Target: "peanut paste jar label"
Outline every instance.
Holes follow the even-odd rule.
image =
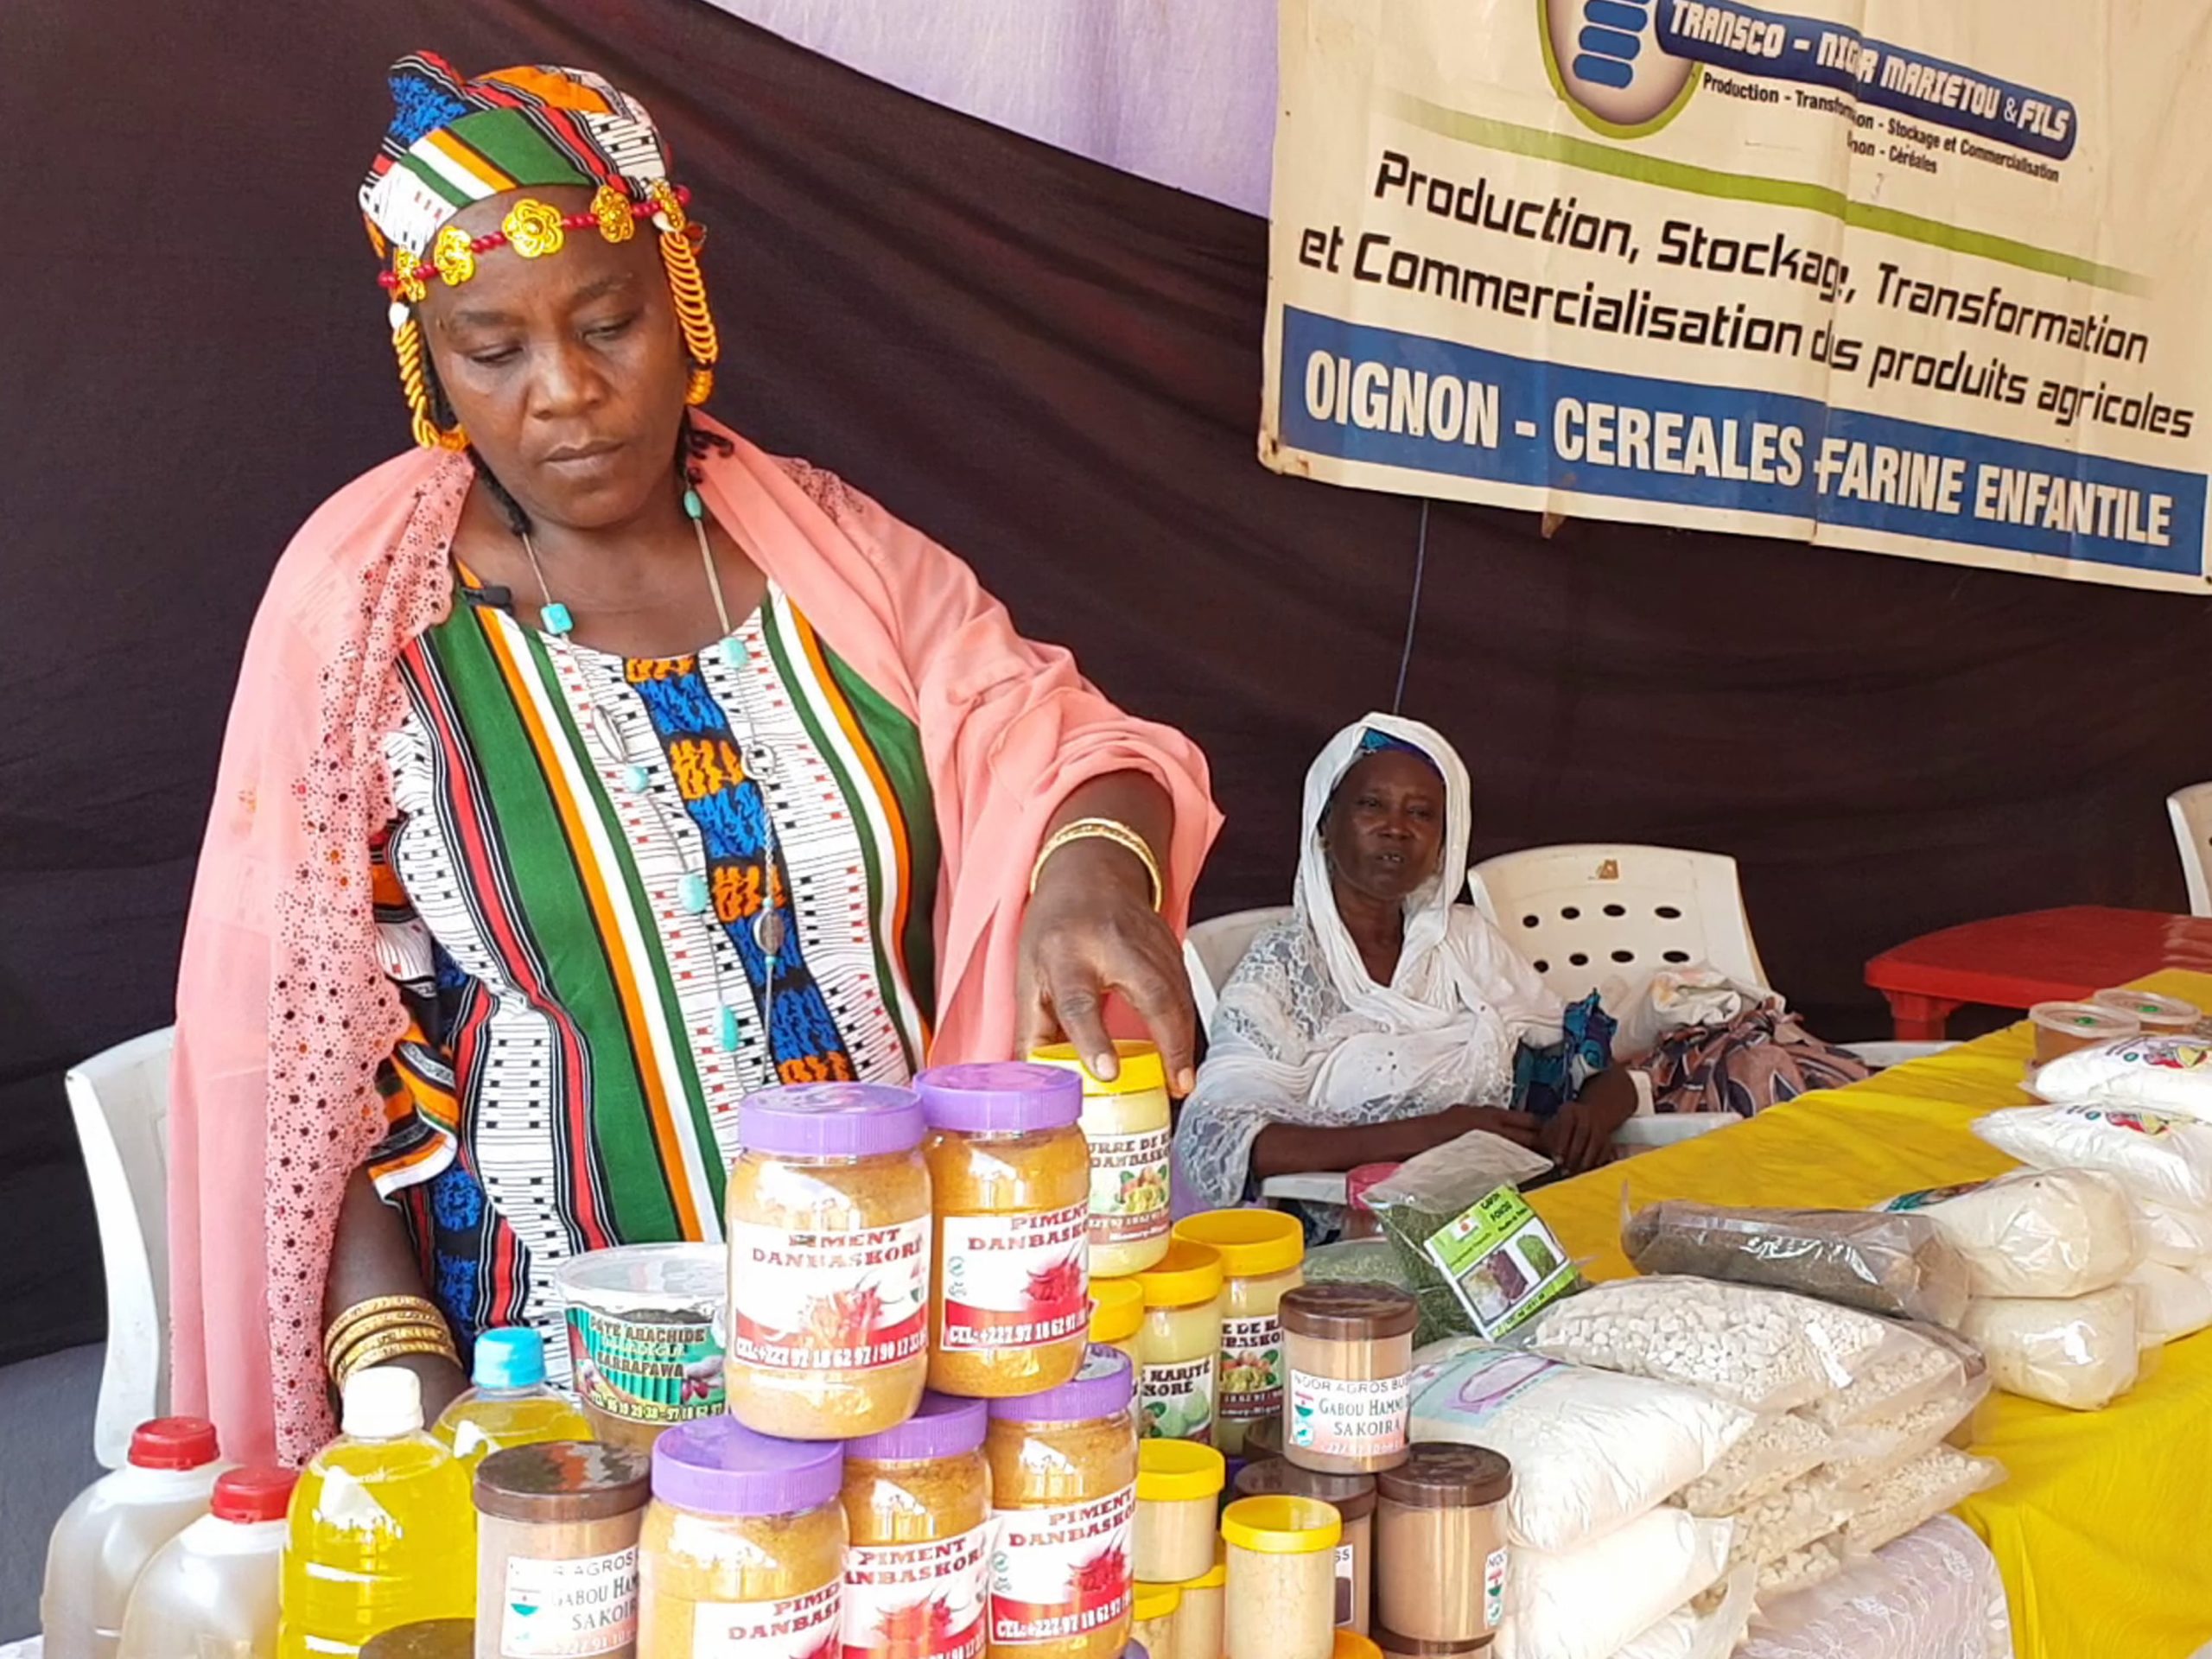
[[[1107,1497],[1073,1505],[994,1511],[999,1535],[990,1559],[990,1642],[993,1646],[1064,1642],[1109,1626],[1129,1610],[1132,1592],[1131,1535],[1136,1505],[1133,1484]]]
[[[1090,1161],[1090,1238],[1094,1246],[1135,1243],[1166,1236],[1170,1227],[1170,1131],[1164,1128],[1128,1134],[1086,1134]]]
[[[836,1580],[804,1595],[760,1602],[696,1604],[692,1659],[837,1659],[842,1585]]]
[[[804,1232],[748,1222],[734,1223],[728,1229],[732,1265],[728,1349],[731,1357],[766,1369],[862,1370],[889,1366],[922,1353],[925,1349],[930,1243],[928,1217],[881,1227],[834,1232]]]
[[[1040,1346],[1065,1340],[1089,1325],[1086,1208],[1080,1205],[1041,1213],[941,1217],[938,1224],[944,1232],[944,1348],[962,1351]]]
[[[708,1313],[621,1316],[572,1304],[567,1313],[574,1386],[582,1402],[613,1417],[635,1422],[667,1424],[719,1414],[726,1408],[721,1349]]]
[[[979,1659],[984,1649],[988,1525],[948,1539],[903,1545],[849,1547],[846,1555],[842,1659]]]

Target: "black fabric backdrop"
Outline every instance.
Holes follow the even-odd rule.
[[[99,1334],[98,1251],[59,1075],[76,1058],[168,1020],[173,968],[230,684],[254,602],[285,537],[323,494],[405,441],[373,265],[352,201],[389,107],[380,72],[402,50],[428,45],[471,70],[532,59],[592,64],[641,93],[664,122],[712,234],[704,257],[727,349],[717,410],[764,443],[836,468],[969,557],[1030,633],[1072,644],[1091,675],[1131,708],[1189,729],[1208,747],[1230,828],[1200,894],[1202,914],[1286,897],[1302,768],[1329,729],[1393,696],[1413,577],[1418,502],[1276,479],[1254,461],[1266,229],[1261,221],[1044,148],[873,83],[688,0],[332,0],[310,7],[79,0],[0,9],[0,95],[16,146],[0,186],[0,1361]],[[1578,523],[1546,543],[1528,515],[1438,507],[1429,524],[1425,593],[1405,707],[1454,734],[1477,779],[1478,851],[1576,839],[1649,840],[1733,852],[1770,971],[1834,1035],[1883,1029],[1859,971],[1869,953],[1923,929],[2005,910],[2091,899],[2177,908],[2183,894],[2160,797],[2212,771],[2204,602],[1737,539]]]

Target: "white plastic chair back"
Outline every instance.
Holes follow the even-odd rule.
[[[2169,811],[2183,869],[2192,916],[2212,916],[2212,877],[2208,877],[2208,853],[2212,853],[2212,781],[2190,785],[2168,797]]]
[[[1184,945],[1184,957],[1201,1030],[1210,1027],[1221,991],[1262,931],[1294,913],[1294,907],[1287,906],[1243,911],[1196,923],[1189,928]]]
[[[1740,982],[1764,986],[1766,979],[1751,935],[1733,859],[1722,855],[1640,845],[1576,844],[1527,849],[1485,860],[1471,872],[1471,898],[1553,990],[1569,1001],[1581,998],[1610,977],[1619,976],[1631,998],[1662,968],[1705,964]]]
[[[126,1041],[85,1061],[67,1074],[66,1087],[94,1200],[104,1263],[108,1319],[105,1363],[94,1422],[94,1450],[102,1466],[113,1469],[125,1463],[131,1433],[141,1422],[166,1413],[168,1390],[168,1286],[166,1220],[166,1164],[173,1027]]]

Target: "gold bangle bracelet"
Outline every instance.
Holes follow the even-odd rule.
[[[394,1311],[356,1324],[325,1350],[326,1366],[334,1369],[339,1361],[349,1351],[373,1341],[398,1335],[441,1335],[447,1331],[442,1320],[408,1312]]]
[[[1141,861],[1151,882],[1153,908],[1158,912],[1163,907],[1166,894],[1164,879],[1158,858],[1144,837],[1129,826],[1116,820],[1100,817],[1087,817],[1073,821],[1053,834],[1045,843],[1033,867],[1028,889],[1033,896],[1047,861],[1062,849],[1083,840],[1103,840],[1126,849]]]
[[[449,1338],[426,1335],[391,1336],[359,1346],[346,1355],[332,1378],[341,1391],[351,1376],[398,1358],[415,1356],[439,1357],[458,1365],[458,1355]]]
[[[442,1317],[435,1305],[426,1297],[417,1294],[395,1294],[371,1298],[352,1305],[330,1319],[324,1332],[324,1344],[327,1352],[346,1338],[357,1325],[386,1313],[404,1313],[442,1322]]]

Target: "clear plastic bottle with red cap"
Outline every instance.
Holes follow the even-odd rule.
[[[226,1471],[215,1482],[209,1514],[196,1519],[156,1553],[137,1580],[122,1629],[118,1659],[274,1659],[277,1643],[281,1560],[288,1504],[296,1481],[295,1471],[270,1465]]]
[[[214,1426],[203,1418],[174,1417],[151,1420],[135,1431],[127,1463],[88,1487],[64,1512],[51,1536],[41,1605],[45,1653],[51,1659],[114,1659],[131,1592],[151,1558],[189,1524],[207,1512],[217,1479],[223,1471]]]

